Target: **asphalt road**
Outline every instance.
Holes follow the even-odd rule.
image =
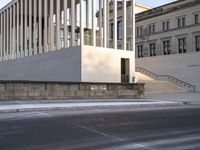
[[[122,111],[101,111],[89,113],[76,114],[76,115],[65,112],[60,113],[63,115],[55,115],[55,112],[43,112],[25,113],[17,114],[23,116],[23,117],[16,119],[17,117],[0,119],[0,150],[76,150],[94,150],[98,149],[103,150],[200,150],[200,108],[195,107],[191,108],[184,108],[162,109],[145,109],[136,111],[129,109]],[[37,116],[43,115],[43,117],[34,117]],[[9,115],[8,113],[3,115]]]

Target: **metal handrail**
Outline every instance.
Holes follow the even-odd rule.
[[[157,80],[161,79],[166,78],[164,79],[172,83],[176,83],[175,84],[180,86],[191,90],[191,88],[194,93],[196,90],[196,86],[193,85],[181,80],[174,77],[170,75],[159,75],[155,73],[153,73],[153,72],[141,67],[136,67],[136,71],[139,72],[140,72],[155,79],[159,79]]]

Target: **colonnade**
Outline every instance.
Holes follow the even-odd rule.
[[[91,46],[97,46],[106,48],[108,47],[110,15],[109,14],[112,8],[113,12],[113,49],[117,49],[117,21],[118,19],[117,14],[118,0],[14,0],[0,10],[0,61],[5,61],[39,54],[79,45],[87,45],[86,38],[86,32],[89,31],[91,41]],[[135,35],[135,17],[134,12],[135,0],[121,0],[123,5],[123,50],[126,50],[127,36],[126,29],[127,19],[127,2],[131,2],[132,6],[132,42],[132,50],[134,49]],[[99,13],[98,24],[96,16],[97,10]],[[109,7],[111,2],[113,3],[113,8]]]

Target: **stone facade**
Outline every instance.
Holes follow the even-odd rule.
[[[200,51],[200,0],[180,0],[175,2],[162,6],[140,13],[136,15],[136,57],[146,57],[162,55],[178,54],[192,52],[196,52]]]
[[[20,81],[1,81],[0,84],[0,100],[46,100],[55,99],[59,100],[66,99],[119,99],[123,98],[124,99],[143,98],[144,96],[144,84],[131,84],[109,83],[85,83],[75,82],[71,83],[67,82],[40,82]]]

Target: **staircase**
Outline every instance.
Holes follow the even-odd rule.
[[[188,91],[195,92],[196,88],[195,86],[188,83],[180,80],[169,75],[159,75],[150,71],[146,69],[141,67],[137,67],[136,70],[136,74],[139,78],[140,80],[140,82],[144,82],[146,85],[146,87],[145,88],[147,93],[159,93],[176,92],[183,92]]]

